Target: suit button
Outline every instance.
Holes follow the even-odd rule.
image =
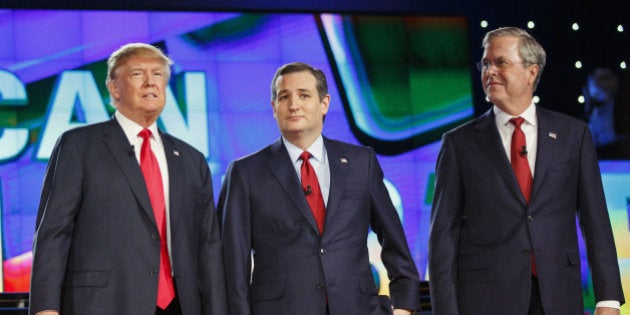
[[[151,239],[156,240],[160,239],[159,238],[158,234],[156,233],[152,233],[151,235]]]
[[[316,289],[320,291],[324,289],[325,288],[325,284],[321,283],[318,283],[316,287]]]
[[[151,276],[156,276],[158,273],[158,271],[156,270],[150,270],[149,272]]]
[[[328,251],[324,248],[321,248],[320,251],[321,254],[324,254]]]
[[[527,218],[528,221],[531,222],[535,219],[534,218],[532,215],[528,215]]]

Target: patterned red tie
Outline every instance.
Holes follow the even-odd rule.
[[[524,118],[520,117],[510,119],[510,121],[515,127],[512,137],[511,144],[511,164],[516,176],[518,183],[527,203],[529,204],[533,180],[527,156],[527,149],[525,135],[521,129],[521,125],[524,121]]]
[[[300,156],[303,162],[301,166],[301,177],[302,187],[308,203],[315,218],[320,234],[323,233],[325,213],[325,206],[317,176],[312,166],[309,161],[311,154],[305,150]]]
[[[162,309],[166,309],[175,296],[175,292],[174,285],[171,273],[171,268],[167,246],[165,211],[165,202],[163,186],[159,165],[156,158],[151,149],[150,141],[151,131],[147,129],[143,129],[138,135],[143,138],[140,157],[140,164],[147,188],[153,210],[161,241],[160,248],[160,265],[158,285],[157,306]]]
[[[533,179],[527,156],[527,149],[525,136],[521,128],[522,123],[524,122],[524,118],[520,117],[510,119],[510,121],[515,127],[512,135],[511,146],[511,164],[514,171],[521,190],[527,203],[529,204],[530,200]],[[532,266],[532,275],[537,276],[536,264],[533,251],[531,252]]]

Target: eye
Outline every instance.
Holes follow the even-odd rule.
[[[504,67],[509,65],[509,62],[505,60],[497,60],[495,63],[496,66],[499,67]]]

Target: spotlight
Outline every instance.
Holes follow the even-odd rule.
[[[529,21],[528,23],[527,21],[527,26],[529,29],[533,29],[535,27],[535,23],[533,21]]]
[[[482,20],[480,24],[481,27],[483,28],[487,28],[488,26],[488,22],[486,20]]]
[[[581,61],[579,60],[577,61],[576,61],[574,65],[576,69],[581,69],[582,67],[583,66]]]
[[[583,95],[579,95],[577,101],[578,99],[578,103],[583,104],[584,104],[585,100],[585,97]]]
[[[624,70],[627,69],[627,63],[624,61],[623,60],[620,64],[620,68]]]
[[[575,21],[572,25],[572,29],[575,31],[578,31],[580,28],[579,24],[576,22]]]
[[[623,33],[624,31],[624,29],[623,24],[622,26],[621,24],[617,26],[617,30],[619,33]]]
[[[539,96],[535,95],[534,95],[532,99],[534,103],[538,104],[540,100]]]

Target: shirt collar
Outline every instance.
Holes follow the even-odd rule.
[[[535,127],[537,125],[536,106],[532,99],[532,101],[525,111],[517,116],[524,118],[525,122],[526,123]],[[495,105],[493,105],[493,111],[495,116],[495,120],[498,126],[503,126],[509,123],[509,119],[516,117],[505,112]]]
[[[321,133],[313,143],[307,150],[311,154],[313,158],[320,162],[323,162],[324,148],[323,138]],[[289,154],[292,161],[295,162],[300,159],[300,155],[303,151],[302,149],[296,146],[282,136],[282,140]]]
[[[115,111],[114,115],[116,119],[122,128],[130,143],[136,143],[137,141],[138,133],[144,129],[143,127],[132,120],[123,115],[120,111]],[[160,140],[157,124],[154,123],[148,127],[151,132],[154,139],[159,142]]]

